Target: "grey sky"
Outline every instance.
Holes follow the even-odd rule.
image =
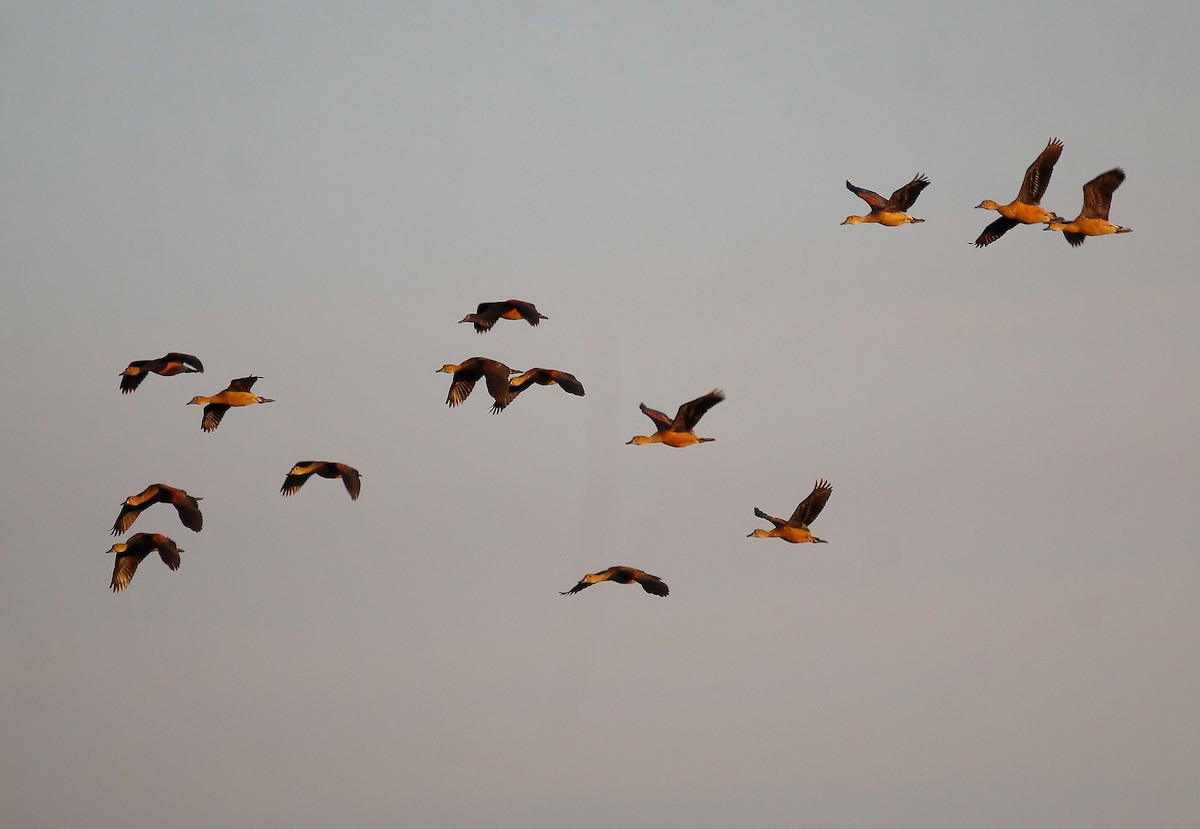
[[[1200,19],[1187,2],[1134,7],[1073,1],[965,8],[957,4],[467,4],[7,3],[0,12],[0,371],[8,473],[0,477],[7,575],[0,583],[0,822],[13,827],[411,826],[580,827],[1193,827],[1200,823],[1196,494],[1200,487],[1200,288],[1185,210],[1199,179],[1196,89]],[[972,206],[1015,197],[1024,169],[1053,135],[1066,142],[1044,204],[1073,218],[1086,180],[1116,165],[1127,171],[1111,217],[1135,232],[1070,249],[1060,236],[1021,226],[984,251],[968,245],[995,216]],[[205,531],[194,535],[160,505],[133,528],[168,533],[185,550],[177,573],[148,558],[125,594],[109,594],[111,527],[122,499],[157,480],[204,497]],[[587,397],[533,388],[495,418],[483,389],[451,411],[439,366],[475,355],[576,373]],[[698,430],[717,442],[684,450],[623,445],[648,427],[638,402],[668,411],[716,386],[729,394]],[[928,222],[894,229],[838,226],[863,207],[843,181],[889,193],[921,171],[933,180],[911,211]],[[755,507],[786,516],[822,476],[835,490],[814,529],[828,546],[748,539]],[[272,405],[230,412],[213,435],[185,402],[253,372]],[[363,497],[352,504],[339,482],[314,479],[290,500],[277,494],[289,466],[307,458],[345,461],[363,471]],[[483,337],[456,322],[480,301],[530,299],[550,318],[538,328],[503,322]],[[199,355],[206,373],[148,380],[130,397],[117,392],[122,367],[175,349]],[[560,597],[581,575],[618,563],[645,568],[671,585],[666,600],[611,584]]]

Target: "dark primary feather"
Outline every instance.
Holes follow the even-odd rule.
[[[929,179],[922,174],[918,173],[913,180],[895,191],[888,202],[887,207],[901,211],[905,211],[910,208],[925,187],[931,183]]]
[[[871,208],[882,208],[888,203],[882,196],[874,191],[865,188],[857,187],[847,180],[845,183],[848,190],[864,200]]]
[[[1087,183],[1083,186],[1084,200],[1081,217],[1108,220],[1112,195],[1124,180],[1126,176],[1121,168],[1114,168],[1098,176]]]
[[[786,525],[787,521],[770,515],[755,506],[754,510],[754,514],[761,519],[767,520],[773,524],[777,528]]]
[[[1016,220],[1001,216],[986,226],[979,237],[974,242],[975,246],[981,248],[999,239],[1009,230],[1015,227],[1020,223]]]
[[[230,406],[225,404],[208,404],[203,407],[202,430],[205,432],[211,432],[217,429],[225,413],[229,410]]]
[[[793,526],[799,527],[808,525],[818,517],[829,498],[832,490],[828,482],[822,479],[817,481],[812,492],[798,505],[788,523]]]
[[[235,379],[230,382],[227,390],[249,392],[257,380],[263,378],[253,375]]]
[[[1037,206],[1044,195],[1052,176],[1053,169],[1063,150],[1063,143],[1056,138],[1052,138],[1048,144],[1027,170],[1018,197],[1018,201]]]
[[[184,490],[162,484],[152,484],[138,494],[126,499],[111,531],[114,536],[126,532],[133,524],[144,510],[157,503],[170,504],[174,506],[181,522],[186,527],[195,532],[201,532],[203,525],[203,517],[197,501],[201,499],[191,496]]]
[[[159,534],[138,533],[131,537],[123,544],[115,544],[109,552],[117,553],[110,588],[114,593],[123,591],[130,583],[139,565],[151,552],[158,551],[161,559],[171,570],[178,570],[180,566],[180,553],[184,551],[179,549],[171,539]],[[116,547],[125,547],[121,552]]]
[[[707,394],[681,405],[671,426],[673,430],[691,431],[706,412],[718,403],[725,399],[725,393],[719,389],[714,389]]]

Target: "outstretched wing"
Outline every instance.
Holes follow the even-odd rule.
[[[560,591],[560,595],[573,595],[592,585],[592,584],[581,580],[573,587],[567,591]]]
[[[119,553],[114,563],[114,569],[109,588],[115,593],[120,592],[127,588],[133,577],[138,566],[148,553],[143,551],[142,553]]]
[[[312,473],[310,472],[301,474],[289,473],[286,477],[280,491],[285,498],[294,495],[303,485],[308,479]]]
[[[251,375],[245,377],[233,379],[228,386],[228,390],[249,392],[257,380],[262,378],[258,376]]]
[[[636,580],[647,593],[662,597],[669,595],[669,587],[659,577],[643,573]]]
[[[706,412],[718,403],[725,399],[725,393],[719,389],[714,389],[707,394],[681,405],[674,420],[671,425],[672,430],[679,431],[691,431]]]
[[[871,190],[855,186],[847,180],[845,183],[848,190],[863,199],[872,209],[883,208],[888,202],[879,194]]]
[[[773,524],[777,528],[785,525],[787,522],[782,519],[770,515],[755,506],[754,512],[757,517],[767,520]]]
[[[1049,184],[1054,167],[1063,150],[1063,143],[1056,138],[1052,138],[1036,160],[1027,169],[1017,200],[1024,203],[1034,205],[1039,204]]]
[[[361,489],[360,473],[355,468],[342,464],[338,464],[337,467],[341,473],[344,485],[352,500],[357,500],[359,496]]]
[[[203,525],[203,517],[198,504],[198,499],[183,492],[180,497],[173,501],[180,520],[185,527],[195,532],[201,532]]]
[[[642,413],[649,417],[656,426],[662,428],[666,428],[670,427],[672,420],[665,413],[647,406],[643,403],[639,403],[639,407]]]
[[[170,538],[164,537],[157,537],[157,546],[160,557],[164,563],[172,570],[178,570],[181,562],[180,557],[180,550]]]
[[[220,423],[224,415],[231,406],[223,404],[208,404],[203,408],[202,430],[205,432],[211,432],[216,430]]]
[[[817,481],[812,492],[799,504],[788,522],[790,526],[799,527],[808,525],[817,518],[824,507],[832,491],[831,487],[828,482],[822,479]]]
[[[1020,223],[1016,220],[1001,216],[986,227],[979,237],[975,240],[974,244],[977,248],[981,248],[997,240],[1008,231]]]
[[[129,364],[126,370],[122,373],[120,387],[122,394],[128,394],[136,390],[148,374],[142,367],[147,361],[136,361]]]
[[[549,319],[538,312],[535,306],[531,303],[518,300],[509,300],[508,303],[512,309],[516,311],[520,316],[532,326],[538,326],[541,319]]]
[[[892,194],[887,206],[903,211],[911,207],[924,188],[932,182],[922,174],[918,173],[912,181],[898,189]]]
[[[1098,176],[1083,186],[1084,200],[1081,217],[1108,220],[1112,194],[1125,179],[1125,173],[1119,168],[1114,168]]]
[[[116,536],[127,532],[136,520],[145,506],[132,506],[128,504],[123,504],[120,512],[111,530],[111,535]]]

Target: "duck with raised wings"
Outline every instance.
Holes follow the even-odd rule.
[[[791,543],[827,543],[822,539],[815,537],[809,529],[809,524],[814,521],[823,509],[832,491],[830,484],[824,480],[817,480],[813,490],[797,507],[791,517],[786,521],[767,514],[758,508],[754,509],[755,515],[770,522],[775,526],[770,530],[756,529],[747,536],[759,538],[780,538]]]
[[[1017,198],[1007,204],[1000,204],[990,199],[983,200],[975,209],[987,209],[999,212],[1000,216],[986,227],[974,243],[977,248],[981,248],[999,239],[1009,230],[1020,224],[1033,224],[1046,223],[1061,218],[1041,207],[1040,202],[1050,182],[1054,167],[1063,150],[1064,143],[1053,137],[1037,158],[1028,167]]]
[[[1076,247],[1082,245],[1086,237],[1126,233],[1131,232],[1131,228],[1119,226],[1110,222],[1108,217],[1113,193],[1125,179],[1125,173],[1119,168],[1114,168],[1093,179],[1083,186],[1084,200],[1080,214],[1072,222],[1065,222],[1060,219],[1049,223],[1043,230],[1061,231],[1070,245]]]
[[[678,448],[715,440],[715,438],[699,437],[693,431],[702,416],[715,405],[725,399],[725,393],[719,389],[714,390],[680,406],[674,418],[670,418],[662,412],[648,407],[643,403],[639,404],[640,410],[651,419],[657,428],[656,432],[649,436],[635,436],[626,444],[641,445],[659,443]]]
[[[876,223],[890,227],[911,223],[924,223],[924,219],[912,217],[906,212],[914,203],[924,188],[932,182],[922,174],[917,174],[913,180],[893,192],[890,198],[886,199],[874,191],[858,187],[846,181],[846,188],[865,201],[872,208],[866,216],[849,215],[841,224],[855,225],[865,223]]]

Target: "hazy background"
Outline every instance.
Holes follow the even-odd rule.
[[[1200,471],[1200,284],[1190,208],[1196,199],[1200,17],[1191,3],[851,4],[808,10],[791,3],[9,3],[0,8],[0,422],[4,427],[4,578],[0,582],[0,822],[6,827],[856,827],[1194,827],[1200,824],[1200,573],[1195,538]],[[1136,231],[1070,248],[1059,235],[1021,226],[984,251],[969,244],[997,214],[970,209],[985,197],[1008,202],[1051,135],[1066,142],[1044,204],[1073,218],[1086,180],[1118,164],[1128,173],[1111,217]],[[164,505],[143,514],[133,531],[167,532],[185,549],[179,573],[147,558],[126,594],[109,594],[111,527],[122,499],[159,480],[204,497],[205,531],[191,534]],[[450,378],[433,370],[475,355],[575,372],[588,396],[535,387],[495,418],[482,387],[458,410],[443,405]],[[623,444],[651,427],[638,402],[669,411],[716,386],[729,394],[697,430],[717,442],[683,451]],[[928,223],[894,229],[838,226],[864,207],[843,180],[888,193],[922,171],[933,180],[912,211]],[[748,539],[755,506],[784,517],[825,476],[835,492],[814,528],[825,547]],[[185,402],[251,372],[274,405],[231,411],[213,435]],[[362,499],[315,477],[291,500],[277,490],[299,459],[339,459],[363,471]],[[484,337],[457,321],[481,300],[530,299],[550,318],[537,329],[504,321]],[[200,356],[205,374],[149,378],[133,396],[118,394],[118,371],[175,349]],[[610,584],[560,597],[583,574],[618,563],[642,567],[670,583],[669,599]]]

